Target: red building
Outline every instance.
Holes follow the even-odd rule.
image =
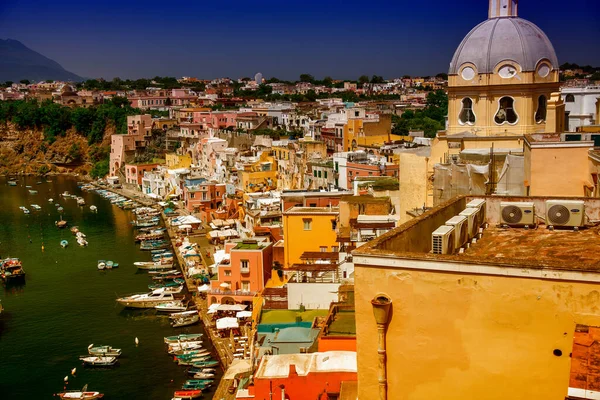
[[[385,176],[398,178],[399,168],[398,164],[386,163],[385,165],[376,163],[357,163],[347,162],[347,187],[352,187],[354,180],[358,177]]]
[[[263,356],[254,377],[253,385],[238,392],[237,399],[244,398],[260,400],[277,399],[298,400],[311,399],[320,400],[337,399],[340,394],[342,382],[357,381],[357,368],[356,353],[349,351],[331,351],[329,352],[292,354],[281,355]]]
[[[150,172],[156,170],[160,164],[154,163],[147,164],[125,164],[126,183],[136,185],[141,188],[142,183],[142,179],[146,171]]]
[[[335,192],[313,191],[291,190],[289,191],[284,191],[281,195],[281,199],[283,206],[283,211],[285,211],[292,207],[298,206],[299,207],[337,207],[339,204],[340,198],[345,195],[352,194],[352,191],[339,191]]]

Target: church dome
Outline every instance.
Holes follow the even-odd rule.
[[[522,71],[535,71],[538,64],[541,60],[547,60],[553,69],[558,69],[559,65],[554,49],[550,41],[543,31],[533,23],[518,17],[502,17],[488,19],[477,26],[467,34],[456,51],[450,64],[449,74],[458,74],[462,65],[467,63],[474,64],[477,73],[493,73],[498,64],[504,61],[511,61],[518,64]]]

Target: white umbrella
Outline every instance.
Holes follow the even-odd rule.
[[[232,285],[228,284],[230,283],[224,282],[220,284],[220,287],[224,288],[228,288]]]

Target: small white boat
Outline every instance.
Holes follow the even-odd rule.
[[[70,399],[91,400],[100,399],[104,396],[102,393],[94,391],[88,391],[88,385],[86,384],[82,390],[74,390],[61,392],[56,394],[59,398],[64,399]]]
[[[80,359],[85,365],[92,366],[114,366],[117,362],[117,357],[111,356],[81,356]]]
[[[196,373],[192,376],[197,379],[201,379],[214,378],[215,375],[213,373],[209,373],[199,372],[201,373]]]
[[[31,204],[31,206],[34,210],[38,211],[42,209],[42,207],[36,204]]]
[[[77,238],[77,243],[81,246],[83,247],[88,245],[88,243],[84,238],[80,237]]]
[[[91,343],[88,347],[88,352],[90,355],[97,356],[108,356],[119,357],[121,354],[121,349],[117,349],[112,347],[112,346],[107,345],[97,346],[94,347]]]
[[[203,335],[202,333],[198,333],[196,334],[183,334],[172,336],[164,337],[164,340],[165,344],[192,341],[200,340]]]
[[[148,262],[134,262],[134,264],[138,269],[147,270],[158,270],[169,269],[173,267],[173,263],[172,262],[168,262],[158,261],[156,262],[150,261]]]
[[[66,248],[68,245],[68,241],[66,240],[62,240],[60,243],[61,247]]]
[[[90,211],[95,212],[97,211],[97,207],[95,205],[91,205],[90,207]]]
[[[191,310],[193,311],[188,311],[171,314],[169,317],[171,320],[171,327],[182,327],[191,325],[195,324],[199,322],[199,314],[197,310]]]
[[[53,203],[54,202],[53,198],[49,198],[48,201],[49,203]]]
[[[154,307],[158,312],[181,312],[186,310],[188,306],[184,305],[182,301],[173,301],[171,302],[170,302],[159,304]]]
[[[78,197],[77,199],[77,203],[79,206],[83,206],[85,205],[85,201],[82,197]]]

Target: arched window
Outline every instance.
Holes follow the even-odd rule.
[[[574,95],[572,94],[567,94],[565,98],[565,102],[574,102],[575,100]]]
[[[535,114],[535,119],[536,123],[541,123],[545,122],[546,118],[547,110],[547,99],[545,95],[540,95],[538,98],[538,103],[537,110]]]
[[[518,121],[518,116],[514,109],[514,99],[510,97],[506,96],[499,99],[499,107],[494,119],[497,125],[501,125],[505,123],[514,124]]]
[[[463,124],[473,125],[475,122],[475,115],[472,109],[474,104],[470,98],[463,98],[462,101],[462,107],[461,111],[459,115],[459,123],[465,125]]]

